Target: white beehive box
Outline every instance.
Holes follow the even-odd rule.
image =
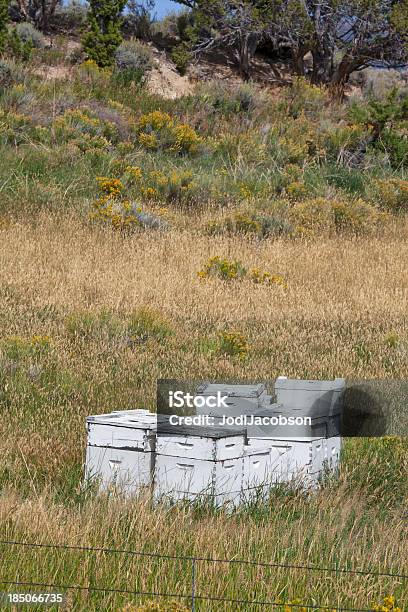
[[[279,479],[279,474],[281,462],[281,456],[283,453],[278,451],[268,440],[264,441],[260,440],[258,444],[249,445],[245,447],[243,463],[243,491],[248,491],[252,489],[265,488],[270,486]]]
[[[238,502],[242,488],[243,468],[243,459],[245,439],[244,432],[221,430],[215,428],[189,427],[184,430],[180,428],[176,433],[167,434],[164,430],[157,436],[154,481],[155,498],[166,498],[175,501],[182,499],[192,500],[197,498],[210,496],[217,504],[227,502]]]
[[[161,455],[156,455],[154,484],[156,499],[165,498],[174,501],[183,499],[192,500],[199,498],[211,497],[218,503],[223,503],[227,501],[234,501],[238,499],[242,488],[243,470],[243,458],[227,459],[220,461],[207,461],[199,459],[195,459]]]
[[[138,452],[107,447],[88,446],[86,454],[86,478],[91,479],[96,479],[98,483],[100,492],[115,488],[127,494],[135,494],[143,487],[149,486],[151,482],[152,472],[154,468],[154,452]]]
[[[87,418],[88,440],[86,456],[86,478],[97,480],[102,491],[115,486],[129,493],[135,493],[140,487],[150,485],[154,466],[155,436],[157,425],[157,416],[144,410],[130,410],[120,412],[91,416]]]
[[[207,398],[210,396],[217,396],[217,393],[227,397],[225,401],[228,407],[221,407],[209,408],[205,406],[197,408],[197,414],[208,414],[213,416],[249,414],[265,408],[270,404],[272,397],[268,395],[264,384],[247,385],[241,384],[222,384],[204,383],[197,388],[196,396]]]
[[[311,380],[301,380],[291,379],[281,376],[276,379],[275,384],[275,390],[276,400],[278,404],[282,404],[285,408],[300,412],[303,416],[310,416],[314,418],[341,413],[342,409],[345,386],[345,379],[341,378],[337,378],[329,381]]]
[[[306,474],[315,475],[316,479],[323,474],[325,470],[336,471],[339,466],[341,446],[341,438],[338,437],[317,439],[313,438],[282,439],[254,438],[248,437],[248,447],[255,451],[259,449],[264,449],[265,445],[269,445],[271,449],[271,464],[277,467],[273,469],[273,479],[277,482],[286,482],[296,479],[300,479]]]

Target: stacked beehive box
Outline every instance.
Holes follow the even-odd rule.
[[[257,416],[309,416],[312,424],[286,427],[270,425],[239,427],[209,427],[169,428],[166,419],[144,410],[135,410],[88,417],[88,442],[86,464],[86,477],[97,476],[102,491],[114,485],[131,494],[144,487],[154,485],[154,498],[181,499],[193,500],[200,496],[211,497],[218,504],[228,503],[233,505],[260,493],[267,495],[273,484],[296,480],[308,487],[314,486],[326,469],[333,471],[338,469],[341,446],[340,428],[344,380],[326,381],[301,381],[278,378],[275,386],[276,404],[267,393],[264,385],[221,385],[203,384],[197,390],[197,395],[209,396],[218,393],[228,396],[226,408],[200,409],[203,414],[210,414],[216,422],[226,416],[252,415]],[[157,434],[157,418],[163,421]]]
[[[269,412],[277,416],[294,417],[298,416],[307,417],[311,420],[310,425],[267,426],[260,428],[256,426],[248,427],[248,445],[255,448],[270,442],[272,452],[280,453],[278,478],[281,483],[295,479],[309,487],[316,484],[325,471],[334,472],[338,469],[340,460],[342,407],[345,380],[324,381],[296,380],[279,377],[275,384],[275,392],[277,403],[270,405]],[[268,411],[261,411],[260,416],[264,415]]]
[[[176,433],[164,428],[157,437],[156,448],[156,461],[154,479],[155,498],[169,498],[174,501],[185,499],[192,501],[198,497],[214,499],[216,504],[231,503],[235,505],[239,502],[241,494],[243,477],[243,461],[245,442],[245,431],[199,427],[189,427],[188,429],[178,428]]]
[[[157,421],[157,416],[145,410],[131,410],[87,417],[88,442],[86,457],[86,479],[97,478],[100,486],[100,490],[106,490],[113,486],[117,486],[127,493],[132,494],[151,484],[155,461],[155,448]]]

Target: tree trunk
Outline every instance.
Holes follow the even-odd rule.
[[[259,35],[256,33],[245,33],[241,38],[239,47],[237,55],[238,55],[238,61],[239,71],[242,78],[246,81],[250,80],[251,74],[251,61],[255,53],[258,46],[259,40]]]
[[[333,55],[332,51],[324,47],[315,47],[312,51],[313,63],[313,67],[311,80],[312,84],[318,85],[327,84],[331,82],[333,71]]]
[[[345,86],[347,84],[350,74],[355,70],[360,67],[361,63],[354,58],[346,54],[342,59],[337,67],[334,72],[331,79],[330,88],[333,97],[339,99],[343,99]]]
[[[292,48],[292,64],[295,75],[304,76],[305,74],[305,68],[304,59],[305,51],[302,47],[298,48]]]

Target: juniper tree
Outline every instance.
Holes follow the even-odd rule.
[[[17,0],[17,4],[21,19],[25,21],[33,23],[38,28],[43,31],[47,30],[50,18],[53,16],[60,0]]]
[[[204,52],[214,48],[220,48],[231,53],[237,64],[242,77],[246,80],[250,78],[251,66],[251,61],[264,32],[267,23],[266,16],[269,11],[269,2],[265,0],[175,0],[180,3],[191,8],[195,24],[194,53]]]
[[[407,36],[402,24],[407,13],[407,0],[398,1],[388,0],[273,0],[275,4],[274,16],[269,25],[269,34],[279,43],[290,47],[296,71],[301,74],[305,72],[303,59],[307,51],[311,53],[313,60],[311,79],[314,84],[327,84],[343,86],[347,81],[351,72],[363,68],[375,60],[397,63],[406,61],[406,48],[404,42]]]
[[[89,0],[88,25],[88,30],[84,36],[82,42],[84,50],[88,58],[95,61],[101,67],[110,67],[114,62],[114,55],[116,50],[122,41],[121,29],[122,21],[121,14],[126,4],[126,0]]]
[[[8,14],[9,4],[9,0],[0,0],[0,53],[3,53],[7,40],[7,25],[9,17]]]
[[[233,51],[244,77],[248,78],[250,70],[250,61],[261,41],[270,40],[277,50],[283,47],[290,50],[294,71],[302,75],[306,74],[304,58],[307,53],[312,54],[313,62],[311,81],[316,84],[328,84],[342,88],[353,71],[363,68],[376,60],[393,63],[404,62],[408,60],[408,0],[175,0],[181,4],[190,7],[195,19],[196,27],[199,31],[199,42],[195,48],[196,53],[216,46]]]

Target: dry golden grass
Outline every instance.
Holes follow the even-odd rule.
[[[247,333],[256,357],[245,364],[220,364],[227,369],[246,376],[271,377],[278,372],[294,375],[388,376],[380,360],[385,350],[384,339],[389,332],[395,332],[401,340],[407,339],[408,279],[406,273],[407,250],[407,225],[393,235],[363,238],[319,238],[312,242],[282,240],[258,242],[238,238],[207,237],[198,233],[173,231],[159,236],[149,233],[129,237],[89,227],[69,217],[56,218],[43,216],[34,226],[19,222],[1,231],[1,274],[4,326],[3,334],[41,333],[40,328],[50,330],[48,321],[42,326],[35,313],[46,307],[56,307],[55,326],[50,335],[61,333],[61,318],[72,311],[108,309],[115,313],[127,313],[140,306],[154,307],[174,322],[181,338],[201,335],[211,329],[238,328]],[[201,281],[196,275],[207,259],[215,255],[241,260],[245,265],[283,274],[288,284],[287,290],[244,282]],[[360,342],[368,343],[374,358],[363,368],[353,360],[352,346]],[[177,368],[185,372],[202,372],[203,363],[194,366],[192,355],[184,354]],[[393,376],[406,376],[405,353],[393,371]],[[15,311],[10,293],[20,302]],[[177,351],[177,342],[169,352]]]

